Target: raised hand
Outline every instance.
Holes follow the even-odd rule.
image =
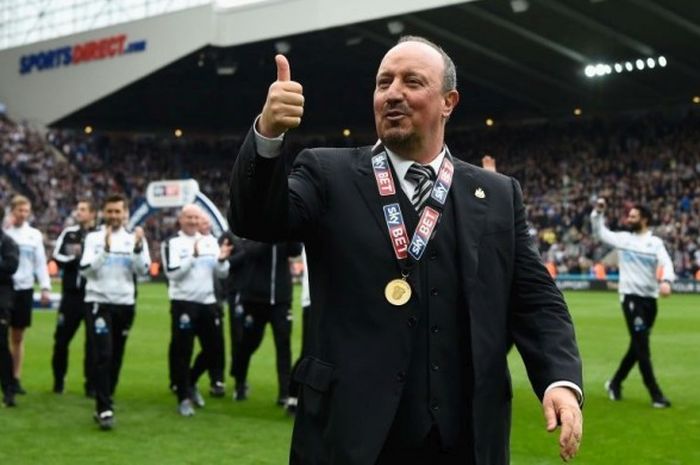
[[[482,159],[482,167],[485,169],[490,171],[497,172],[496,165],[496,159],[489,155],[485,155]]]
[[[606,206],[606,202],[604,198],[600,197],[596,201],[595,209],[601,214],[605,212]]]
[[[142,227],[138,226],[134,228],[135,245],[134,246],[135,251],[136,250],[140,250],[142,248],[143,244],[143,239],[145,235],[145,233]]]
[[[277,80],[271,84],[258,124],[257,130],[262,136],[272,138],[278,137],[288,130],[299,126],[303,115],[304,99],[302,86],[297,82],[291,80],[291,74],[289,62],[284,55],[278,54],[275,58],[277,70]]]

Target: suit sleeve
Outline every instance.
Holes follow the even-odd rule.
[[[301,255],[303,248],[303,244],[299,242],[292,242],[288,243],[288,257],[297,257]]]
[[[515,240],[515,254],[514,273],[511,291],[511,331],[513,340],[523,359],[532,385],[537,395],[541,400],[547,387],[556,382],[568,381],[583,389],[581,360],[576,342],[573,324],[564,298],[544,266],[534,242],[529,235],[520,185],[512,179],[513,189]]]
[[[9,236],[5,235],[1,241],[0,274],[7,276],[10,276],[15,273],[19,265],[19,248],[15,242]]]
[[[305,150],[300,153],[294,164],[291,174],[287,176],[285,154],[275,158],[264,158],[256,153],[256,142],[252,129],[243,143],[232,172],[230,195],[230,211],[229,222],[234,233],[239,236],[265,242],[281,242],[292,239],[302,240],[306,232],[313,228],[320,217],[323,207],[323,180],[320,160],[313,151]]]

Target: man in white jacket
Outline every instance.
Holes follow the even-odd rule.
[[[671,406],[670,402],[663,394],[655,378],[651,362],[649,338],[657,313],[657,299],[659,295],[668,296],[671,292],[670,283],[675,280],[673,265],[661,239],[652,235],[649,226],[652,216],[651,211],[643,205],[636,205],[628,211],[627,223],[632,231],[612,232],[606,227],[604,222],[605,200],[599,199],[591,214],[591,224],[594,237],[604,243],[616,248],[619,254],[619,291],[623,312],[631,340],[630,345],[615,375],[604,385],[611,400],[622,400],[622,383],[637,362],[643,379],[652,399],[652,406],[656,408],[666,408]],[[662,271],[660,283],[656,273],[660,267]]]
[[[31,204],[28,198],[17,194],[11,201],[11,211],[10,226],[4,231],[18,244],[20,251],[19,267],[13,276],[14,300],[10,314],[10,333],[11,349],[13,362],[14,390],[15,394],[26,394],[20,383],[25,352],[24,345],[24,337],[26,329],[31,326],[33,302],[33,288],[36,277],[40,285],[41,291],[41,303],[44,307],[49,304],[51,286],[47,264],[42,233],[37,229],[30,226],[28,220],[31,214]]]
[[[190,362],[192,355],[195,334],[198,338],[209,367],[209,360],[215,349],[216,327],[208,323],[210,318],[216,314],[216,298],[214,290],[214,279],[226,278],[229,268],[228,258],[232,249],[231,244],[225,243],[220,246],[212,235],[201,235],[198,230],[202,211],[195,205],[185,205],[179,216],[180,231],[174,236],[163,242],[161,254],[166,275],[169,281],[168,295],[171,301],[171,353],[172,381],[175,386],[178,400],[178,412],[185,417],[194,415],[192,396],[202,406],[201,397],[194,392],[190,375]]]
[[[86,235],[80,266],[83,275],[87,281],[85,291],[86,321],[94,362],[96,401],[95,419],[103,430],[111,429],[114,424],[112,397],[117,385],[127,338],[134,319],[135,307],[136,275],[146,276],[150,265],[150,256],[143,229],[137,226],[133,232],[128,232],[123,226],[128,212],[125,198],[119,195],[111,195],[105,201],[103,211],[104,227]]]

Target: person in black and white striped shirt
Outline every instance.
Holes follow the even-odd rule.
[[[619,256],[619,267],[620,271],[619,290],[623,313],[631,339],[629,347],[612,379],[605,383],[605,387],[611,400],[622,400],[622,383],[637,362],[645,384],[652,398],[652,406],[658,408],[668,408],[672,404],[663,394],[657,382],[652,368],[649,341],[651,331],[657,315],[657,299],[659,295],[668,296],[671,292],[670,283],[675,280],[673,265],[661,239],[653,235],[649,229],[652,213],[646,206],[636,205],[628,211],[627,223],[631,231],[612,232],[604,224],[604,213],[606,204],[604,199],[599,199],[591,214],[592,231],[595,238],[617,249]],[[662,271],[660,283],[656,273],[660,267]]]
[[[74,214],[76,224],[66,227],[59,236],[56,242],[53,254],[53,258],[58,264],[62,271],[62,290],[61,301],[57,314],[52,361],[54,380],[53,391],[58,394],[64,393],[64,381],[68,366],[68,348],[71,341],[81,323],[85,318],[85,280],[80,273],[79,265],[85,237],[88,233],[94,231],[96,211],[93,204],[87,200],[78,201]],[[86,327],[86,333],[84,362],[85,392],[87,396],[94,397],[95,393],[94,382],[90,374],[91,370],[90,353]]]

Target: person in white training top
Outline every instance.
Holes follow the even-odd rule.
[[[197,336],[208,361],[213,354],[216,326],[208,324],[209,318],[216,316],[216,298],[214,290],[214,278],[226,278],[229,268],[228,258],[232,248],[228,243],[219,246],[214,236],[200,234],[198,230],[202,213],[199,207],[191,204],[184,206],[179,216],[180,231],[162,244],[162,257],[165,273],[169,282],[168,294],[171,301],[171,353],[172,381],[176,388],[179,413],[184,416],[194,416],[193,397],[199,406],[204,405],[201,397],[194,392],[190,375],[190,362],[192,355],[195,334]]]
[[[137,226],[132,233],[123,227],[128,212],[125,198],[120,195],[111,195],[105,201],[103,212],[104,227],[86,235],[80,265],[82,274],[87,280],[85,289],[86,323],[93,357],[96,398],[95,419],[101,428],[107,430],[114,426],[114,417],[112,397],[118,382],[126,341],[135,316],[136,275],[147,276],[151,260],[143,229]]]
[[[599,199],[591,214],[592,231],[595,238],[617,249],[619,256],[619,291],[623,312],[631,340],[629,347],[613,377],[605,383],[605,387],[611,400],[622,400],[622,383],[637,362],[643,379],[652,399],[652,407],[665,408],[672,406],[670,402],[663,394],[655,377],[651,361],[649,338],[657,313],[657,299],[659,295],[668,296],[671,292],[670,283],[675,280],[673,265],[661,239],[652,235],[649,226],[652,216],[651,212],[646,206],[636,205],[628,211],[627,223],[632,231],[612,232],[604,224],[605,199]],[[656,273],[660,267],[662,271],[660,283]]]
[[[19,267],[13,276],[14,300],[10,314],[10,336],[13,365],[13,389],[16,394],[22,394],[26,393],[20,382],[25,352],[24,339],[26,329],[30,327],[32,322],[33,290],[35,279],[39,282],[41,290],[41,304],[46,307],[49,303],[51,287],[42,233],[37,229],[30,226],[28,221],[31,214],[31,204],[28,198],[17,194],[10,202],[11,210],[10,226],[4,231],[18,244],[20,251]]]

